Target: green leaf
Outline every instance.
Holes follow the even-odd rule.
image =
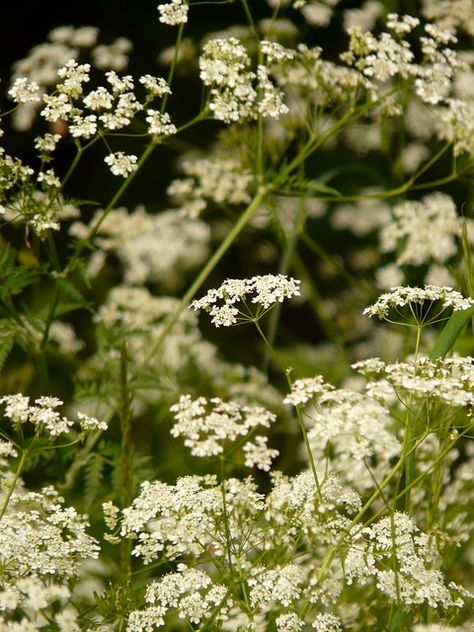
[[[468,309],[456,312],[452,315],[439,335],[430,354],[430,359],[434,360],[438,358],[443,358],[453,347],[457,339],[465,326],[474,315],[474,306]]]
[[[465,265],[465,281],[468,292],[470,296],[474,296],[474,263],[466,222],[464,222],[463,227],[461,239],[462,245],[463,256],[463,260]]]
[[[342,194],[332,187],[326,185],[323,181],[323,177],[321,178],[309,180],[297,175],[289,180],[288,185],[281,190],[282,193],[288,195],[317,194],[315,193],[334,196],[339,196]]]
[[[84,297],[74,284],[64,279],[60,278],[56,278],[56,283],[62,291],[66,295],[73,299],[74,303],[83,308],[91,312],[94,312],[90,304]]]
[[[102,455],[98,453],[94,453],[89,458],[85,467],[85,489],[84,493],[85,497],[85,511],[88,512],[96,499],[98,495],[101,483],[102,483],[104,471],[104,459]]]
[[[8,320],[0,320],[0,373],[14,345],[16,332],[16,328],[14,324]]]

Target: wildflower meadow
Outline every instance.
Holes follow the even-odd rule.
[[[474,632],[474,3],[470,0],[208,0],[171,0],[157,4],[130,3],[128,12],[140,11],[157,35],[149,58],[133,62],[135,41],[95,26],[58,24],[2,77],[0,106],[0,632],[213,632]]]

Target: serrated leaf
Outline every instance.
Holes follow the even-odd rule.
[[[340,192],[332,187],[328,186],[323,180],[323,178],[313,179],[306,179],[300,176],[295,176],[289,180],[288,185],[282,189],[282,193],[288,195],[297,195],[317,193],[334,196],[341,196]]]
[[[16,329],[14,324],[7,320],[2,320],[0,323],[0,373],[14,345]]]
[[[3,300],[9,296],[20,293],[24,288],[37,282],[41,272],[39,269],[33,269],[29,267],[20,266],[8,271],[5,274],[5,270],[0,270],[0,299]]]
[[[97,201],[88,199],[78,198],[67,198],[66,203],[69,204],[76,206],[87,205],[97,206],[98,207],[102,205]]]
[[[105,463],[103,456],[99,453],[94,453],[89,458],[85,467],[85,488],[84,492],[85,502],[85,511],[88,512],[96,499],[97,499],[100,487],[103,480],[104,468]]]
[[[306,185],[306,190],[308,191],[322,193],[335,196],[341,196],[341,193],[335,189],[323,183],[316,180],[310,180],[312,181],[307,181]]]
[[[15,255],[16,253],[10,245],[5,243],[0,246],[0,276],[6,276],[11,273],[14,267]]]
[[[60,278],[55,279],[56,283],[61,290],[65,294],[74,300],[75,304],[91,312],[94,312],[90,304],[84,297],[74,284],[67,280]]]

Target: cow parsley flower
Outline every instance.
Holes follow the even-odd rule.
[[[248,442],[244,444],[243,449],[245,456],[245,465],[248,467],[255,467],[266,472],[270,471],[273,459],[279,455],[279,451],[275,449],[272,449],[267,446],[268,438],[264,436],[256,436],[253,442]]]
[[[277,417],[272,413],[259,406],[241,406],[233,402],[225,402],[219,398],[212,398],[209,402],[202,396],[193,401],[190,395],[182,395],[178,403],[173,405],[170,409],[175,415],[175,421],[171,433],[173,437],[183,436],[185,446],[190,448],[193,456],[204,457],[215,456],[224,452],[224,443],[235,441],[238,437],[247,435],[254,428],[258,426],[269,427]],[[248,446],[245,451],[248,455],[248,462],[256,463],[266,465],[260,469],[265,469],[269,459],[276,457],[275,451],[268,450],[262,443],[262,436],[256,446]],[[259,448],[262,459],[259,462],[257,453]]]
[[[312,624],[312,628],[319,632],[341,632],[343,628],[340,618],[335,615],[328,613],[318,614],[315,618]]]
[[[423,307],[425,303],[428,303],[430,308],[433,302],[440,301],[444,309],[452,308],[455,311],[459,311],[466,310],[474,306],[474,299],[465,297],[460,293],[449,287],[442,287],[427,285],[423,288],[406,286],[400,286],[391,288],[390,292],[385,293],[380,296],[376,303],[364,309],[363,314],[370,317],[377,316],[381,319],[387,319],[391,309],[395,309],[406,306],[418,306]]]
[[[137,156],[133,155],[127,155],[121,151],[109,154],[105,157],[104,162],[109,165],[112,174],[126,178],[130,174],[138,168],[137,163]]]
[[[414,361],[409,361],[384,364],[379,358],[371,358],[356,363],[351,366],[364,375],[376,374],[380,381],[368,384],[368,389],[375,395],[380,389],[384,390],[386,385],[390,385],[398,394],[402,391],[424,399],[434,399],[453,407],[474,407],[474,359],[470,356],[431,360],[423,356]]]
[[[22,104],[39,102],[41,99],[41,91],[39,85],[34,81],[30,81],[25,77],[18,77],[8,92],[9,96],[18,104]]]
[[[276,567],[272,569],[268,569],[262,566],[254,566],[251,570],[251,575],[248,580],[248,584],[250,588],[249,596],[252,607],[264,608],[270,606],[276,602],[286,607],[298,602],[301,594],[301,585],[304,580],[304,573],[301,567],[295,564],[291,563],[286,565]]]
[[[165,4],[161,4],[157,7],[160,14],[159,21],[165,24],[174,26],[175,25],[187,23],[189,7],[184,0],[171,0],[171,2]]]
[[[304,621],[303,621],[294,613],[286,613],[279,616],[275,621],[277,632],[300,632],[304,625]]]
[[[292,405],[296,407],[300,405],[305,404],[312,399],[312,398],[334,390],[334,386],[325,382],[323,376],[319,375],[312,378],[304,378],[296,380],[292,385],[290,394],[285,397],[283,403]]]
[[[436,566],[438,554],[429,535],[421,532],[411,517],[401,512],[395,512],[393,518],[385,517],[359,532],[353,546],[349,550],[345,560],[345,572],[348,583],[358,580],[363,584],[367,584],[370,578],[374,578],[377,588],[393,602],[400,601],[408,606],[416,604],[426,604],[434,608],[462,607],[464,603],[462,599],[454,596],[446,585],[443,574]]]
[[[406,201],[394,207],[392,219],[383,226],[380,232],[381,248],[382,252],[389,252],[398,249],[397,264],[402,265],[421,265],[433,260],[442,264],[455,254],[457,250],[456,237],[461,234],[462,223],[456,212],[456,207],[451,197],[441,192],[434,192],[417,201]]]
[[[169,561],[185,555],[199,556],[211,545],[215,548],[216,554],[221,554],[221,547],[217,550],[218,541],[215,532],[215,525],[222,513],[222,493],[213,477],[186,476],[178,479],[175,485],[170,485],[160,481],[142,482],[140,493],[129,507],[122,509],[118,528],[120,537],[132,539],[134,543],[132,555],[143,558],[144,563],[149,564],[164,554]],[[118,519],[116,515],[111,518],[112,523]]]
[[[62,138],[60,134],[55,134],[47,133],[41,136],[35,138],[35,148],[43,155],[51,154],[55,149],[58,143]]]
[[[148,93],[149,97],[161,97],[167,94],[171,94],[171,90],[166,80],[161,77],[155,77],[151,75],[147,74],[139,77],[139,82],[144,86]]]
[[[175,573],[169,573],[158,580],[151,582],[147,589],[145,599],[148,606],[143,610],[132,611],[128,620],[127,632],[143,632],[153,629],[149,626],[159,627],[165,624],[163,617],[168,611],[176,610],[179,618],[197,625],[208,618],[212,621],[218,621],[227,620],[227,613],[232,601],[228,595],[228,588],[222,584],[214,584],[209,576],[204,571],[184,567]]]
[[[60,415],[58,409],[63,403],[59,398],[48,396],[43,396],[35,400],[34,405],[30,405],[30,398],[21,394],[7,395],[0,398],[0,404],[5,404],[4,416],[7,417],[15,428],[19,429],[19,427],[28,422],[32,424],[38,432],[45,430],[53,437],[69,432],[74,425],[74,422]],[[89,431],[97,429],[107,430],[107,423],[101,422],[82,413],[78,413],[79,422],[83,431]]]
[[[171,121],[169,113],[161,113],[158,111],[148,108],[146,120],[149,125],[149,132],[151,135],[162,136],[169,136],[177,133],[177,128]]]
[[[70,59],[65,65],[58,70],[58,75],[62,81],[57,86],[58,91],[66,95],[71,98],[77,98],[81,96],[83,92],[83,83],[86,83],[90,81],[90,72],[91,68],[90,64],[78,64],[74,59]]]
[[[191,308],[195,310],[205,309],[212,317],[211,322],[218,326],[230,326],[240,321],[250,321],[260,317],[275,304],[280,303],[286,298],[300,295],[300,281],[282,274],[278,275],[269,274],[245,279],[227,279],[219,288],[209,290],[205,296],[192,302]],[[251,312],[251,304],[257,305],[257,312],[254,316]],[[237,309],[235,303],[242,303],[244,311]]]

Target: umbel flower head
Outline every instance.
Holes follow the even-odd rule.
[[[440,287],[426,284],[423,288],[406,286],[393,287],[389,292],[382,294],[376,302],[364,309],[363,315],[377,316],[381,319],[389,320],[389,314],[392,309],[400,314],[400,308],[408,307],[416,320],[426,324],[436,321],[443,311],[450,308],[454,311],[466,310],[474,306],[474,299],[465,297],[460,293],[449,287]],[[436,301],[441,302],[441,308],[435,315],[429,314],[431,306]]]
[[[191,454],[198,457],[210,457],[224,453],[224,444],[234,442],[240,437],[249,435],[257,426],[268,427],[277,420],[274,414],[259,406],[240,406],[233,402],[226,402],[217,397],[213,398],[208,402],[203,396],[193,401],[190,395],[182,395],[178,403],[174,404],[170,409],[175,415],[175,421],[171,433],[173,437],[183,436],[185,446],[191,449]],[[245,465],[249,467],[255,466],[259,469],[266,471],[270,470],[272,459],[278,456],[278,451],[267,447],[267,437],[256,436],[254,443],[247,441],[243,447],[245,458]]]
[[[211,322],[217,326],[230,326],[239,322],[253,321],[259,318],[274,305],[282,302],[286,298],[300,295],[300,281],[282,274],[278,275],[269,274],[261,276],[255,276],[248,279],[227,279],[218,289],[210,289],[204,297],[191,303],[191,308],[195,310],[204,309],[212,316]],[[257,305],[257,312],[253,314],[249,303]],[[236,303],[242,303],[242,309],[236,308]]]

